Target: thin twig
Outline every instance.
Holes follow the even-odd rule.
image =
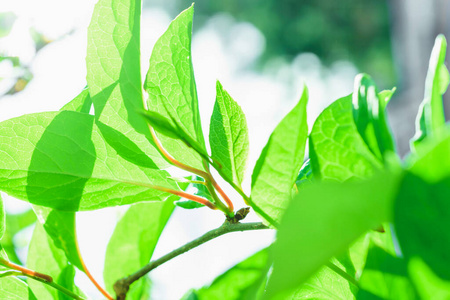
[[[259,222],[255,222],[253,223],[240,223],[234,224],[226,223],[219,227],[206,233],[200,237],[167,254],[156,260],[151,262],[129,276],[119,280],[114,285],[114,289],[116,293],[116,300],[124,300],[131,284],[147,274],[147,273],[168,261],[182,254],[207,242],[220,236],[231,232],[269,229],[267,226]]]
[[[54,288],[60,291],[70,297],[77,300],[86,300],[82,297],[65,288],[54,282],[52,277],[48,275],[34,271],[19,265],[15,264],[4,259],[0,258],[0,264],[15,271],[2,273],[2,276],[22,275],[41,282]]]
[[[336,273],[342,277],[346,280],[351,283],[356,287],[359,288],[359,285],[357,281],[351,276],[340,268],[334,264],[330,262],[326,263],[327,268],[328,267]]]

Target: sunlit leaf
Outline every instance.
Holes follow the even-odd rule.
[[[240,107],[223,88],[219,81],[216,82],[216,100],[211,118],[210,127],[209,138],[211,149],[211,155],[212,159],[218,162],[224,174],[233,181],[236,185],[240,186],[243,180],[249,149],[249,141],[247,124],[245,116]]]
[[[33,293],[25,282],[15,277],[4,277],[0,279],[0,298],[3,300],[25,300],[23,299],[32,300],[37,300]],[[51,299],[50,297],[46,299]]]
[[[366,74],[360,74],[355,79],[355,84],[352,99],[353,116],[359,133],[374,155],[383,161],[385,156],[396,152],[393,138],[388,125],[385,111],[386,99],[391,97],[393,94],[379,95],[374,81]]]
[[[330,180],[343,181],[353,178],[365,178],[371,176],[375,170],[382,167],[380,160],[373,154],[359,133],[354,121],[352,110],[352,96],[348,96],[337,100],[325,109],[316,120],[311,132],[309,142],[309,150],[312,168],[315,177],[317,178]]]
[[[141,0],[99,0],[95,7],[88,30],[88,40],[86,61],[87,65],[87,83],[89,87],[89,91],[95,110],[96,122],[106,126],[98,125],[104,138],[120,155],[125,156],[134,149],[138,149],[153,161],[159,168],[169,165],[160,155],[158,151],[148,140],[149,132],[148,125],[139,113],[144,109],[142,90],[140,63],[140,26]],[[118,138],[129,140],[127,144],[117,142]],[[135,157],[139,162],[142,157]]]
[[[290,198],[291,191],[303,162],[308,131],[306,113],[306,107],[308,99],[308,91],[305,87],[299,102],[284,119],[280,122],[271,135],[258,160],[254,168],[252,176],[252,189],[251,193],[250,204],[257,213],[262,216],[265,220],[273,225],[277,224]]]
[[[30,244],[27,259],[27,267],[33,270],[43,273],[52,277],[54,282],[79,295],[81,294],[74,282],[75,272],[74,266],[68,263],[65,253],[57,247],[55,245],[53,241],[46,233],[43,227],[37,222]],[[31,289],[38,299],[62,299],[66,300],[71,298],[52,287],[41,282],[33,280],[29,280],[28,283]]]
[[[94,117],[87,114],[67,111],[26,115],[0,123],[0,159],[2,166],[0,173],[0,189],[17,198],[27,200],[34,204],[69,211],[96,209],[109,206],[129,204],[142,201],[159,201],[168,197],[167,193],[152,189],[153,185],[161,186],[178,190],[176,183],[168,179],[168,173],[157,169],[151,159],[137,149],[133,155],[141,161],[146,161],[146,166],[139,166],[123,158],[103,139],[99,129],[94,123]]]
[[[150,66],[146,78],[144,87],[149,96],[148,103],[149,110],[156,112],[175,123],[197,143],[202,151],[206,152],[198,107],[197,93],[192,64],[191,45],[193,6],[182,12],[169,26],[166,32],[159,38],[154,47],[150,60]],[[205,169],[201,156],[191,148],[185,145],[182,141],[159,135],[165,149],[178,160],[198,169]]]
[[[119,279],[125,277],[136,271],[149,262],[158,241],[160,235],[174,209],[173,199],[170,199],[165,202],[141,203],[131,206],[122,218],[117,224],[114,232],[108,244],[105,257],[105,265],[103,275],[106,288],[113,294],[113,284]]]
[[[76,111],[85,113],[89,113],[91,109],[92,105],[92,100],[90,97],[88,88],[86,88],[78,95],[72,100],[61,108],[60,110],[65,111],[63,110]]]
[[[442,96],[446,91],[450,81],[449,71],[445,65],[445,60],[447,44],[445,37],[443,35],[439,35],[436,39],[431,55],[428,71],[425,84],[425,94],[416,119],[416,133],[411,142],[411,146],[413,150],[424,138],[431,135],[435,135],[439,136],[443,126],[445,125],[445,118],[442,100]]]

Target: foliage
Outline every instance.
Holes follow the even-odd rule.
[[[412,145],[413,153],[403,161],[397,155],[385,110],[394,91],[378,91],[374,81],[366,74],[357,75],[353,93],[332,103],[316,120],[309,135],[306,114],[308,95],[306,86],[298,103],[273,131],[253,170],[250,197],[243,191],[242,186],[249,148],[248,130],[244,112],[219,82],[209,133],[209,155],[202,130],[190,47],[194,7],[190,7],[179,15],[155,44],[143,88],[149,97],[146,104],[142,88],[140,64],[140,0],[100,0],[95,8],[89,29],[87,88],[59,111],[29,114],[0,123],[0,190],[32,204],[34,214],[5,215],[2,204],[0,212],[0,235],[4,236],[2,242],[0,283],[2,299],[84,299],[84,293],[73,283],[76,269],[83,271],[107,299],[142,299],[149,296],[150,282],[144,275],[164,262],[201,244],[228,232],[273,228],[278,231],[275,243],[239,263],[218,277],[209,285],[186,294],[185,299],[270,299],[357,298],[406,299],[450,296],[449,250],[450,246],[448,196],[450,192],[450,130],[445,124],[441,98],[449,83],[449,76],[444,64],[446,42],[443,36],[438,37],[431,57],[425,98],[417,119],[417,134]],[[106,250],[103,289],[93,278],[81,257],[77,241],[76,212],[127,204],[131,205],[117,225]],[[207,208],[224,213],[224,225],[149,264],[160,235],[176,206],[186,209]],[[214,178],[213,168],[261,218],[262,223],[242,223],[250,208],[235,209],[232,201]],[[33,223],[37,219],[24,268],[14,251],[12,237],[18,230]],[[178,179],[165,169],[171,165],[189,172],[193,175]],[[305,161],[307,143],[310,157]]]

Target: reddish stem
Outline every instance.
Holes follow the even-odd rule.
[[[8,261],[0,258],[0,264],[1,264],[7,267],[18,271],[26,275],[33,277],[37,277],[47,282],[53,282],[53,278],[51,276],[34,271],[24,267]]]

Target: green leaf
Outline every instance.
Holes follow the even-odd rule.
[[[381,160],[388,154],[395,153],[395,148],[393,138],[387,123],[385,111],[386,98],[393,95],[379,95],[374,81],[367,74],[359,74],[355,79],[355,84],[352,99],[353,116],[359,133],[369,147],[373,154]]]
[[[305,86],[299,102],[277,126],[271,135],[258,160],[254,168],[252,176],[252,186],[250,204],[256,212],[272,225],[276,225],[279,221],[290,199],[291,191],[303,162],[308,131],[306,113],[306,107],[308,99],[308,92]]]
[[[171,120],[199,145],[201,151],[206,152],[198,107],[197,93],[192,64],[191,45],[192,23],[194,10],[192,6],[180,14],[169,26],[166,32],[159,38],[154,47],[150,60],[150,65],[145,82],[144,87],[149,96],[148,103],[149,110],[156,112],[166,118]],[[164,148],[176,159],[198,169],[204,169],[202,158],[196,151],[185,145],[182,141],[159,135]]]
[[[408,267],[409,275],[411,279],[414,283],[417,291],[421,299],[437,299],[441,300],[450,298],[450,281],[445,281],[441,279],[437,276],[433,272],[420,258],[415,257],[410,260]]]
[[[178,132],[176,125],[172,124],[172,122],[158,113],[151,111],[143,111],[142,115],[143,115],[149,124],[158,132],[168,137],[175,139],[182,139],[183,133]]]
[[[425,262],[437,275],[446,280],[450,280],[450,271],[448,267],[450,264],[450,255],[448,251],[450,248],[450,233],[447,228],[450,228],[450,205],[449,201],[450,189],[450,176],[436,183],[431,184],[412,174],[406,174],[400,188],[395,207],[395,226],[398,238],[404,257],[408,259],[417,256],[423,259]]]
[[[131,206],[116,226],[115,230],[110,240],[106,251],[104,271],[103,275],[106,289],[114,294],[113,284],[119,279],[129,275],[142,267],[149,262],[158,241],[160,235],[174,209],[173,198],[161,203],[141,203]]]
[[[89,90],[90,89],[86,88],[81,93],[68,103],[59,110],[64,111],[64,110],[75,111],[85,113],[89,113],[92,106],[92,100],[89,94]]]
[[[83,265],[79,257],[77,240],[76,229],[76,217],[74,212],[67,212],[49,209],[49,208],[38,206],[32,206],[35,212],[38,220],[45,230],[47,234],[52,240],[55,247],[62,250],[69,262],[78,268],[79,270],[84,271]]]
[[[208,286],[201,289],[195,292],[198,300],[220,300],[224,299],[231,300],[247,299],[246,300],[256,299],[258,292],[266,277],[271,264],[268,248],[267,248],[260,251],[234,266],[218,277]]]
[[[6,223],[6,219],[4,206],[3,201],[0,195],[0,240],[2,239],[5,233]]]
[[[241,186],[244,176],[249,150],[249,141],[247,124],[245,116],[241,108],[223,88],[219,81],[216,82],[216,100],[211,118],[209,138],[211,149],[211,157],[220,164],[223,173],[237,185]]]
[[[425,84],[425,91],[424,98],[419,109],[419,113],[416,119],[416,133],[411,142],[411,147],[413,151],[421,141],[428,136],[433,135],[439,136],[441,130],[445,124],[445,118],[442,100],[442,96],[445,92],[449,84],[450,80],[449,73],[445,65],[445,60],[447,44],[445,37],[443,35],[439,35],[436,39],[431,55],[428,71]]]
[[[338,99],[324,110],[316,120],[312,129],[309,142],[309,150],[312,168],[315,177],[326,180],[345,181],[351,178],[366,178],[371,176],[378,169],[382,167],[382,165],[378,158],[373,154],[359,133],[354,121],[352,109],[352,95]]]
[[[372,243],[369,250],[367,261],[359,282],[360,290],[357,296],[357,299],[403,299],[407,300],[412,299],[418,299],[418,296],[412,282],[409,277],[408,272],[407,263],[405,259],[399,257],[395,257],[378,247]]]
[[[0,123],[0,159],[2,166],[0,173],[0,189],[19,199],[27,200],[31,203],[67,211],[87,210],[146,201],[160,201],[166,198],[169,194],[151,188],[155,185],[178,190],[176,183],[168,178],[167,172],[156,169],[153,161],[142,152],[133,153],[140,161],[147,160],[147,166],[138,166],[120,156],[102,137],[99,129],[94,123],[94,117],[87,114],[67,111],[26,115]]]
[[[79,295],[80,295],[80,290],[74,285],[75,268],[67,262],[65,252],[56,247],[52,239],[48,237],[42,225],[37,222],[30,244],[27,259],[27,267],[33,270],[44,273],[52,277],[55,282],[60,285]],[[28,282],[31,289],[38,299],[72,299],[56,289],[41,282],[33,280],[29,280]]]
[[[334,256],[341,254],[361,235],[371,229],[375,229],[383,223],[391,219],[392,202],[398,185],[399,175],[385,172],[363,181],[355,181],[342,183],[324,182],[311,185],[302,189],[287,209],[280,226],[274,249],[274,266],[267,290],[269,298],[281,293],[289,291],[303,283]]]
[[[354,298],[349,282],[328,267],[323,267],[289,297],[283,298],[278,298],[276,299],[297,300],[304,299],[339,300],[355,299]]]
[[[139,149],[159,167],[165,167],[169,164],[162,158],[158,151],[148,140],[150,133],[146,122],[138,112],[144,110],[140,64],[140,24],[141,0],[99,0],[95,7],[88,30],[88,41],[86,62],[87,66],[87,83],[89,87],[89,91],[95,110],[95,117],[104,138],[121,156],[135,149]],[[117,142],[118,138],[128,142]]]
[[[0,279],[0,298],[3,300],[22,300],[26,299],[31,300],[37,299],[36,298],[33,293],[25,282],[15,277],[4,277]]]

